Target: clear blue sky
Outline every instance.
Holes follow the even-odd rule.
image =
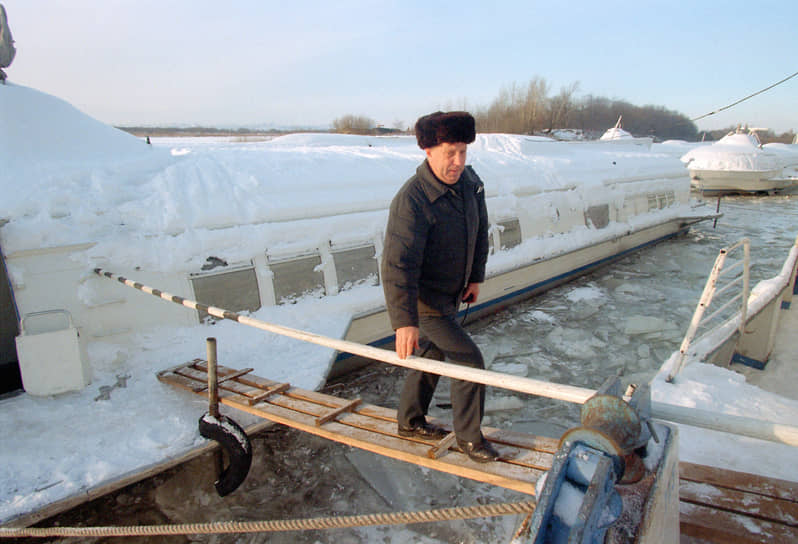
[[[505,88],[514,83],[525,86],[535,75],[547,80],[552,93],[578,82],[577,98],[589,94],[624,100],[637,105],[653,104],[681,112],[691,118],[716,110],[798,71],[798,1],[580,1],[384,1],[231,0],[226,2],[199,0],[0,0],[6,9],[18,52],[8,72],[10,80],[63,98],[94,117],[111,124],[199,124],[223,126],[249,126],[259,124],[329,126],[332,120],[346,114],[365,115],[387,126],[412,125],[417,117],[434,110],[485,107]],[[798,81],[797,77],[736,107],[698,122],[700,130],[746,123],[780,132],[798,129]]]

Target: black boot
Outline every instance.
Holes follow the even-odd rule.
[[[413,437],[428,440],[438,441],[443,439],[449,434],[448,431],[437,425],[425,421],[410,427],[404,427],[400,425],[398,428],[398,434],[403,437]]]
[[[497,450],[483,437],[481,442],[468,442],[457,439],[457,444],[470,459],[480,463],[485,463],[498,460],[500,456]]]

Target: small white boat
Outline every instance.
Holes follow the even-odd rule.
[[[650,147],[654,139],[650,137],[636,137],[622,128],[622,115],[621,115],[614,126],[606,130],[604,134],[599,138],[599,142],[612,143],[629,144]]]
[[[692,187],[704,194],[773,193],[781,191],[795,184],[796,180],[783,176],[785,164],[782,154],[762,145],[754,128],[748,131],[739,128],[711,145],[696,147],[680,157],[689,170]]]

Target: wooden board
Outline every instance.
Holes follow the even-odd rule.
[[[793,543],[798,541],[798,484],[788,481],[682,462],[680,466],[680,526],[682,534],[710,542]]]
[[[217,369],[220,403],[281,424],[382,455],[456,475],[534,495],[536,482],[543,473],[549,469],[559,440],[490,428],[483,428],[483,434],[501,454],[500,461],[482,464],[472,461],[455,445],[440,445],[436,442],[398,436],[395,410],[363,403],[356,399],[344,399],[313,391],[303,390],[220,365]],[[204,360],[196,359],[188,363],[159,373],[158,380],[201,396],[207,396],[207,364]]]

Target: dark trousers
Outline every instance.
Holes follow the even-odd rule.
[[[424,357],[484,370],[484,360],[478,347],[458,322],[455,315],[437,316],[423,316],[419,316],[419,327],[422,338],[419,355],[426,350]],[[480,428],[484,413],[485,393],[485,385],[451,379],[451,398],[454,430],[459,440],[478,443],[482,440]],[[397,418],[400,426],[411,427],[425,421],[427,412],[439,379],[438,375],[409,369],[400,397]]]

